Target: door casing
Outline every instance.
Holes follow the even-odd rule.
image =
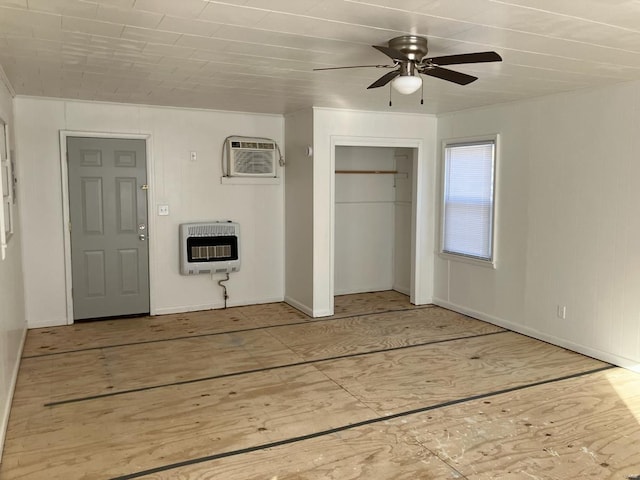
[[[147,179],[149,187],[147,192],[148,212],[148,219],[149,265],[149,290],[150,314],[154,316],[156,309],[156,302],[154,293],[155,265],[154,259],[155,245],[155,208],[153,181],[154,177],[150,134],[140,134],[96,132],[60,130],[60,155],[62,195],[63,224],[64,240],[65,288],[66,296],[66,322],[69,326],[74,323],[73,312],[72,283],[71,242],[71,237],[69,227],[70,222],[69,205],[68,169],[67,160],[67,137],[110,138],[133,139],[145,139]]]

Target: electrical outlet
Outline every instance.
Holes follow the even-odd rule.
[[[566,306],[564,305],[558,305],[557,308],[557,317],[560,319],[566,319]]]
[[[158,215],[161,216],[168,216],[169,214],[169,205],[158,205]]]

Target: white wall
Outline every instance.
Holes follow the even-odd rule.
[[[419,148],[416,179],[417,188],[413,195],[417,212],[416,235],[420,240],[416,247],[415,269],[417,279],[413,301],[417,304],[431,303],[433,292],[433,262],[435,217],[436,211],[432,200],[435,196],[435,156],[436,118],[428,115],[402,114],[387,112],[370,112],[314,108],[314,122],[313,221],[313,312],[315,316],[332,315],[333,309],[334,215],[334,146],[339,145],[356,145],[401,147],[406,146]]]
[[[547,97],[530,101],[440,116],[438,124],[438,140],[500,133],[497,191],[497,269],[493,269],[441,258],[436,259],[435,299],[438,303],[599,358],[640,370],[640,217],[639,213],[640,145],[640,82]],[[566,320],[557,318],[557,305],[566,305]]]
[[[23,286],[20,217],[18,208],[21,204],[14,205],[14,233],[8,242],[5,260],[0,260],[0,458],[2,450],[9,414],[12,395],[18,371],[19,361],[26,332],[26,324],[24,308],[24,290]],[[20,169],[19,149],[13,148],[15,135],[11,134],[14,130],[15,125],[13,113],[13,100],[8,90],[0,79],[0,117],[10,126],[10,149],[14,150],[18,173]]]
[[[413,169],[414,157],[418,152],[414,149],[397,148],[394,156],[395,168],[398,173],[395,177],[395,194],[394,217],[395,226],[394,245],[394,258],[393,289],[409,295],[411,286],[411,275],[413,270],[411,259],[412,237],[413,193]]]
[[[307,156],[307,147],[313,146],[313,111],[311,109],[287,115],[285,119],[286,141],[285,155],[286,159],[285,198],[285,268],[286,274],[285,301],[310,315],[313,313],[313,188],[314,156]]]
[[[334,293],[337,295],[353,293],[389,290],[393,288],[394,280],[395,205],[394,174],[374,174],[370,173],[352,174],[335,173],[335,240]],[[340,146],[335,149],[335,171],[345,170],[376,171],[391,171],[395,169],[394,153],[395,149],[382,147]]]
[[[284,293],[284,268],[283,185],[221,185],[221,149],[224,138],[230,135],[273,137],[281,146],[283,141],[283,122],[281,116],[236,113],[18,97],[15,101],[17,142],[21,157],[22,214],[24,231],[23,248],[29,253],[24,260],[27,317],[30,327],[65,324],[66,320],[65,279],[59,130],[77,130],[106,133],[147,134],[151,135],[150,170],[150,243],[152,312],[157,314],[222,307],[222,291],[209,275],[186,277],[179,275],[178,248],[178,225],[184,222],[228,219],[239,222],[241,227],[241,271],[232,275],[228,285],[230,306],[283,300]],[[170,205],[170,216],[155,215],[159,204]],[[197,151],[197,162],[189,161],[189,151]]]

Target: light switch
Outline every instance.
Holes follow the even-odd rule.
[[[169,205],[158,205],[158,215],[161,216],[168,216],[169,214]]]
[[[197,152],[195,151],[191,151],[190,154],[190,160],[193,162],[197,161]]]

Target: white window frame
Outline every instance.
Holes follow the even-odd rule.
[[[491,268],[496,268],[496,259],[497,203],[497,189],[499,154],[500,156],[499,143],[499,134],[493,134],[476,137],[456,138],[442,140],[441,159],[441,187],[440,242],[439,255],[448,260],[453,260]],[[483,258],[444,250],[445,240],[446,207],[447,179],[446,149],[450,147],[460,145],[481,144],[483,143],[494,143],[492,180],[493,184],[493,188],[492,209],[490,217],[491,221],[490,246],[490,254],[489,258]]]
[[[13,206],[14,201],[13,197],[14,175],[12,169],[13,167],[10,156],[9,133],[8,126],[5,121],[0,118],[0,133],[4,138],[4,151],[0,151],[0,196],[2,199],[2,205],[0,209],[0,260],[6,259],[6,252],[9,241],[13,234],[14,225],[13,216],[14,215]]]

